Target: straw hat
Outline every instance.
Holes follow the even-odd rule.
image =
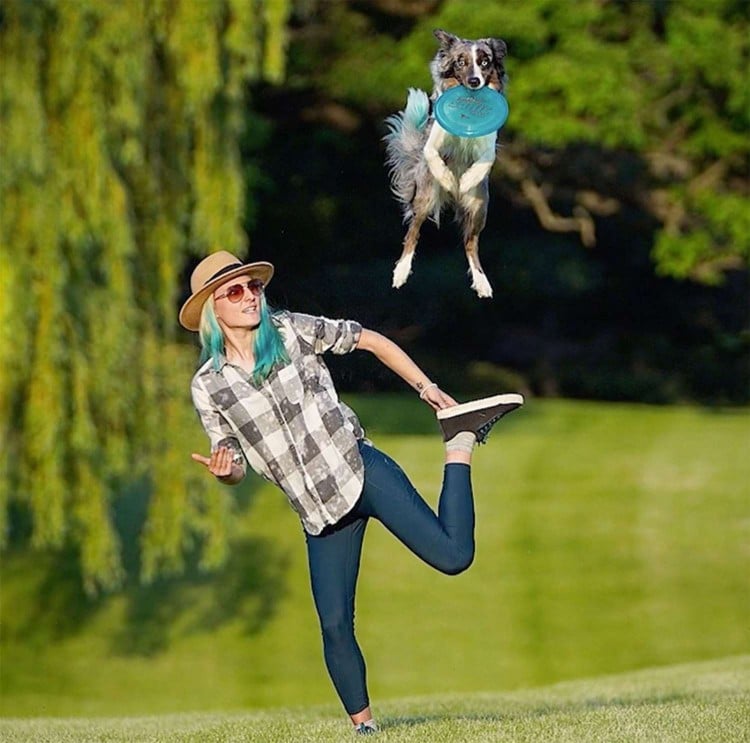
[[[236,277],[243,276],[248,276],[260,279],[265,287],[270,281],[274,272],[274,266],[267,262],[258,262],[243,264],[237,257],[226,251],[218,251],[208,256],[197,265],[192,274],[190,284],[192,294],[182,306],[179,315],[179,321],[182,326],[191,331],[198,331],[202,309],[205,302],[217,287]]]

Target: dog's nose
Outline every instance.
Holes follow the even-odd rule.
[[[471,88],[477,88],[481,83],[481,81],[479,77],[472,77],[468,78],[467,83]]]

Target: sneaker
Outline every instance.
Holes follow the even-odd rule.
[[[377,733],[377,727],[370,725],[366,725],[365,723],[361,723],[355,727],[355,733],[358,735],[371,735]]]
[[[523,395],[513,393],[494,396],[442,409],[437,412],[437,417],[443,433],[444,441],[448,441],[460,432],[468,431],[474,433],[479,444],[485,442],[493,426],[505,415],[520,407],[524,402]]]

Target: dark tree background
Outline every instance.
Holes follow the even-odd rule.
[[[293,18],[287,83],[283,87],[258,86],[251,92],[259,119],[250,123],[245,142],[246,165],[256,188],[246,221],[254,256],[276,261],[281,272],[270,296],[280,305],[360,319],[400,340],[449,388],[467,394],[516,385],[537,394],[653,402],[695,400],[717,404],[748,401],[748,318],[747,235],[741,234],[747,203],[747,93],[747,2],[522,2],[495,3],[381,2],[301,2]],[[401,290],[390,289],[390,275],[404,235],[400,212],[389,191],[383,148],[384,118],[403,105],[408,85],[431,89],[427,65],[436,47],[431,31],[439,26],[469,38],[496,34],[508,42],[510,120],[501,133],[501,152],[492,174],[490,215],[480,243],[482,260],[495,289],[494,300],[479,300],[470,289],[459,231],[447,214],[439,231],[431,224],[424,228],[411,278]],[[350,389],[399,388],[398,381],[354,358],[337,364]]]

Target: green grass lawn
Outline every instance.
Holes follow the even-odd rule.
[[[750,412],[534,400],[502,422],[475,458],[474,477],[478,521],[476,562],[466,574],[452,578],[437,574],[410,554],[375,522],[367,532],[356,619],[376,709],[394,717],[420,716],[419,705],[398,701],[418,695],[447,694],[450,729],[465,703],[471,715],[484,691],[497,700],[527,698],[515,691],[559,682],[750,653]],[[10,553],[3,555],[0,651],[0,714],[7,717],[110,716],[328,706],[327,719],[316,718],[316,729],[335,731],[340,713],[322,661],[319,634],[309,592],[303,540],[298,521],[281,494],[258,481],[234,495],[250,505],[237,510],[230,561],[221,572],[133,588],[92,604],[82,597],[78,577],[69,560],[57,556]],[[413,398],[349,397],[376,444],[394,456],[433,505],[440,485],[442,450],[433,416],[423,404]],[[529,708],[519,719],[519,741],[535,724],[553,720],[530,691]],[[576,712],[616,720],[627,712],[612,701]],[[401,723],[388,736],[416,736],[422,724]],[[178,725],[215,718],[175,717]],[[231,718],[217,718],[219,727],[231,731]],[[456,737],[445,740],[502,740],[506,738]],[[460,729],[491,724],[480,717]],[[679,696],[655,709],[667,712]]]
[[[523,691],[476,694],[448,694],[392,700],[381,705],[381,731],[373,740],[407,743],[486,743],[493,741],[555,743],[739,743],[750,739],[750,655],[565,683]],[[250,713],[212,713],[123,718],[0,720],[0,735],[6,743],[203,743],[288,743],[292,741],[329,742],[355,740],[355,736],[336,708],[330,706],[280,709]]]

